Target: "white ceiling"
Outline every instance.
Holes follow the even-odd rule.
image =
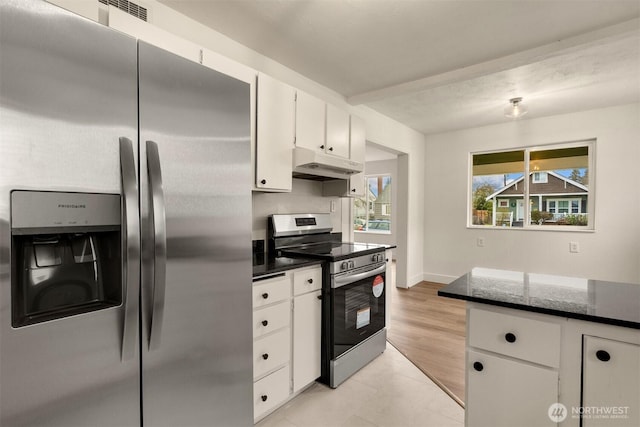
[[[640,1],[598,0],[438,0],[161,0],[159,1],[345,96],[352,105],[363,104],[426,134],[504,122],[503,109],[511,97],[522,96],[530,111],[526,119],[640,101]]]

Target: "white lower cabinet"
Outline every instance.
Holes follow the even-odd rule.
[[[294,297],[293,338],[293,392],[295,393],[320,377],[321,361],[321,290],[311,292],[302,295]]]
[[[289,395],[290,385],[290,371],[288,367],[284,367],[254,383],[254,420],[258,419],[276,407],[287,399]]]
[[[536,427],[557,425],[548,417],[548,408],[558,401],[558,370],[538,366],[528,363],[470,350],[467,353],[467,364],[466,425],[476,427]]]
[[[582,398],[582,427],[605,426],[640,426],[640,345],[592,336],[584,336],[584,340],[582,360],[583,367]]]
[[[319,265],[291,270],[263,280],[253,280],[253,338],[254,422],[257,422],[290,399],[320,376],[321,338],[321,306],[322,270]]]
[[[467,427],[530,426],[594,427],[599,426],[640,426],[640,333],[637,329],[495,306],[470,302],[467,305],[467,339],[465,423]]]

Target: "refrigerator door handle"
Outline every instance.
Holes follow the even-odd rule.
[[[123,248],[123,266],[124,312],[121,357],[123,362],[131,359],[135,353],[137,337],[138,303],[138,287],[140,280],[140,242],[138,193],[135,158],[132,141],[125,137],[119,137],[120,165],[123,205],[122,211],[123,217],[123,233],[124,237]]]
[[[160,344],[164,310],[166,281],[166,253],[167,243],[166,228],[165,205],[162,178],[162,174],[157,143],[153,141],[146,141],[146,146],[148,173],[150,206],[150,218],[153,230],[154,249],[153,264],[153,296],[148,347],[150,351],[159,348]]]

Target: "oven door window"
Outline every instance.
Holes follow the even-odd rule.
[[[385,327],[385,272],[336,288],[332,289],[332,330],[333,334],[332,357],[334,359]]]

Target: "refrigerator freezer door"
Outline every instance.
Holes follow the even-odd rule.
[[[140,421],[139,388],[139,347],[137,337],[132,340],[131,358],[122,361],[123,323],[123,305],[98,310],[22,327],[11,328],[12,305],[11,281],[15,274],[12,251],[10,192],[20,190],[121,194],[119,137],[125,137],[137,142],[137,107],[136,44],[135,40],[62,10],[43,1],[2,1],[0,6],[0,426],[85,426],[90,425],[113,426],[138,425]],[[132,329],[136,333],[138,316],[134,315]]]
[[[143,241],[142,302],[143,419],[146,426],[169,426],[252,425],[251,224],[250,113],[250,88],[247,84],[139,41],[139,96],[140,108],[141,210]],[[156,242],[164,237],[157,230],[166,232],[166,260],[164,292],[154,292],[154,262],[163,262],[162,246]],[[166,229],[153,222],[163,219],[160,212],[153,212],[154,194],[158,195],[157,182],[162,184],[162,203],[154,203],[157,210],[163,203]],[[149,167],[157,188],[149,188]],[[158,150],[148,154],[148,146]]]

